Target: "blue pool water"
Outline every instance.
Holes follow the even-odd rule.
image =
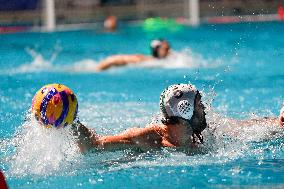
[[[224,121],[224,117],[231,117],[237,119],[266,116],[277,116],[283,100],[284,74],[283,70],[284,50],[284,24],[279,22],[271,23],[253,23],[226,25],[203,25],[197,28],[184,27],[181,31],[148,32],[139,26],[124,26],[116,33],[103,33],[91,30],[45,33],[23,33],[0,35],[0,89],[0,149],[0,165],[7,178],[8,185],[12,188],[172,188],[244,187],[283,187],[284,171],[284,132],[278,128],[274,128],[269,125],[254,125],[249,128],[240,128],[238,136],[234,137],[221,134],[228,127],[239,127]],[[189,155],[170,149],[164,149],[159,152],[152,152],[139,154],[129,151],[108,152],[100,153],[93,152],[85,155],[81,155],[68,131],[56,131],[44,130],[32,121],[25,121],[34,93],[43,85],[56,82],[65,84],[77,94],[79,104],[79,116],[83,123],[103,134],[114,134],[132,126],[145,127],[158,113],[159,94],[167,86],[174,83],[193,83],[204,92],[204,100],[207,104],[208,118],[211,124],[219,125],[221,129],[214,140],[208,140],[206,145],[211,146],[205,153]],[[130,66],[97,73],[93,70],[98,61],[109,55],[121,53],[138,53],[149,54],[149,41],[156,37],[168,39],[175,52],[173,56],[166,60],[146,63],[136,67]],[[278,134],[272,135],[275,130]]]

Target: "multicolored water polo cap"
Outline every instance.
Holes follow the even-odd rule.
[[[170,86],[163,91],[160,96],[160,108],[161,112],[165,118],[176,117],[180,117],[185,119],[190,120],[193,114],[194,108],[194,103],[197,92],[198,92],[194,85],[188,84],[176,84]]]
[[[32,112],[35,116],[38,121],[39,121],[45,126],[49,128],[54,127],[64,127],[72,123],[77,116],[78,106],[77,100],[74,94],[69,88],[64,85],[60,84],[50,84],[44,86],[37,92],[33,98],[32,103]]]

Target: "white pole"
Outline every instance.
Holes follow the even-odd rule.
[[[48,31],[54,31],[55,29],[55,23],[56,25],[55,18],[55,7],[54,0],[45,0],[44,12],[44,16],[45,30]]]
[[[190,24],[194,26],[199,25],[200,21],[199,12],[200,7],[199,6],[199,0],[189,0],[189,20]]]

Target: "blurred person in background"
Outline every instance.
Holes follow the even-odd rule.
[[[169,42],[163,39],[154,39],[156,40],[152,40],[150,45],[151,51],[152,56],[141,55],[143,54],[124,55],[125,54],[120,55],[116,55],[110,56],[103,60],[97,65],[96,70],[97,71],[101,71],[106,70],[112,67],[125,66],[125,65],[134,64],[138,64],[143,62],[152,60],[157,59],[163,59],[167,57],[170,53],[170,47]]]
[[[112,15],[111,15],[107,17],[104,22],[104,27],[106,31],[112,32],[116,30],[117,28],[117,17],[116,17]]]

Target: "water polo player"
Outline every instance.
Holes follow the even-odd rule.
[[[154,149],[158,149],[162,147],[172,147],[186,149],[195,148],[197,144],[203,142],[202,132],[206,127],[207,125],[205,117],[204,107],[201,101],[201,95],[197,89],[193,85],[185,84],[180,84],[178,85],[173,85],[169,87],[161,94],[160,101],[160,107],[163,118],[161,124],[153,124],[143,128],[130,128],[118,134],[110,136],[98,136],[94,131],[90,130],[79,122],[75,123],[76,128],[75,129],[76,133],[79,137],[79,144],[81,151],[85,151],[91,148],[95,148],[99,150],[133,149],[138,149],[144,151]]]
[[[78,144],[81,151],[85,152],[93,148],[100,150],[138,149],[142,151],[147,151],[153,149],[158,149],[164,147],[170,147],[188,150],[197,148],[199,144],[203,143],[202,131],[207,127],[207,124],[204,110],[205,108],[201,100],[201,94],[193,85],[185,84],[172,85],[165,89],[160,96],[160,110],[163,117],[160,124],[153,124],[143,128],[130,128],[116,135],[102,136],[97,135],[95,131],[88,128],[78,121],[74,121],[76,117],[78,106],[76,97],[70,89],[63,85],[55,84],[51,84],[43,87],[37,92],[33,100],[32,111],[40,122],[47,127],[64,127],[71,123],[75,135],[78,137]],[[242,121],[231,119],[227,120],[234,125],[243,126],[247,126],[259,123],[278,125],[283,126],[284,120],[284,108],[281,109],[279,119],[275,118],[253,119]]]
[[[157,39],[152,41],[150,45],[152,56],[146,56],[141,54],[127,55],[116,55],[108,57],[104,60],[99,63],[96,68],[97,71],[102,71],[111,68],[111,67],[122,66],[130,64],[136,64],[147,61],[155,59],[161,59],[165,58],[169,55],[170,51],[170,47],[169,43],[165,40],[161,39]]]

